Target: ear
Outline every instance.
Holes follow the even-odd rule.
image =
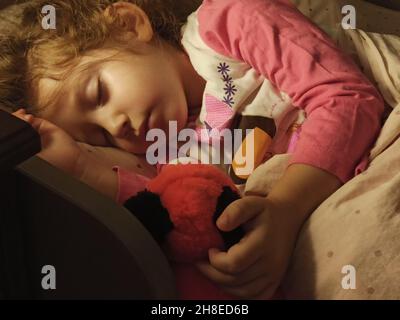
[[[106,9],[105,14],[110,14],[110,10],[113,10],[114,13],[119,16],[122,22],[122,26],[129,35],[134,37],[134,39],[144,42],[148,42],[152,39],[154,34],[152,26],[148,16],[141,8],[134,4],[127,2],[122,1],[113,4],[108,8]]]

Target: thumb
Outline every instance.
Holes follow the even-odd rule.
[[[233,202],[226,208],[218,219],[216,223],[218,228],[222,231],[228,232],[233,230],[259,214],[260,210],[259,206],[254,205],[254,197],[244,197],[244,198],[237,200]]]

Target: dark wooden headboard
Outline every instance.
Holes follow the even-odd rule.
[[[376,4],[377,5],[391,9],[400,11],[400,1],[398,0],[364,0],[364,1]],[[26,0],[1,0],[0,3],[0,10],[12,4],[21,3],[26,2]],[[187,2],[194,1],[197,3],[201,2],[201,0],[187,0]],[[329,1],[334,1],[332,0],[326,0]]]
[[[363,0],[374,4],[375,4],[379,6],[385,7],[389,9],[396,10],[400,11],[400,1],[398,0]]]
[[[36,132],[25,122],[5,112],[0,110],[0,294],[0,298],[13,299],[24,298],[47,299],[173,299],[176,295],[173,275],[166,258],[159,247],[144,227],[128,210],[34,155],[40,150],[40,139]],[[42,268],[47,265],[54,266],[56,273],[56,290],[45,290],[42,286]]]

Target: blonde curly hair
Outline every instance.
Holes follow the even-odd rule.
[[[24,8],[19,26],[7,34],[0,35],[0,103],[6,106],[9,111],[14,111],[19,108],[24,108],[33,113],[37,112],[43,106],[39,106],[36,98],[38,81],[44,78],[59,80],[65,79],[75,62],[87,51],[104,47],[110,39],[117,39],[123,24],[119,17],[110,6],[119,0],[33,0]],[[129,2],[138,5],[148,16],[157,37],[181,49],[180,40],[180,30],[188,15],[198,7],[200,0],[126,0]],[[41,11],[42,7],[50,4],[55,7],[57,15],[57,26],[55,30],[46,30],[42,28],[43,15]],[[104,14],[104,9],[111,8],[109,16]]]

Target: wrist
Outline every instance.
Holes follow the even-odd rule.
[[[286,170],[282,178],[278,180],[274,187],[267,196],[268,199],[282,208],[286,212],[291,212],[291,217],[296,225],[300,226],[317,207],[327,198],[340,187],[341,183],[335,176],[321,169],[307,165],[299,164],[291,164]]]
[[[270,212],[273,216],[275,228],[280,232],[282,239],[280,250],[290,255],[294,248],[297,240],[298,235],[300,231],[304,221],[300,218],[296,211],[287,202],[283,202],[278,199],[266,197],[265,199],[267,212]]]
[[[307,215],[301,212],[299,212],[298,207],[295,202],[294,202],[289,199],[282,197],[277,196],[273,196],[267,195],[266,199],[275,209],[276,207],[276,212],[279,212],[280,218],[285,224],[285,228],[288,232],[295,233],[300,229],[303,223],[306,219]]]

